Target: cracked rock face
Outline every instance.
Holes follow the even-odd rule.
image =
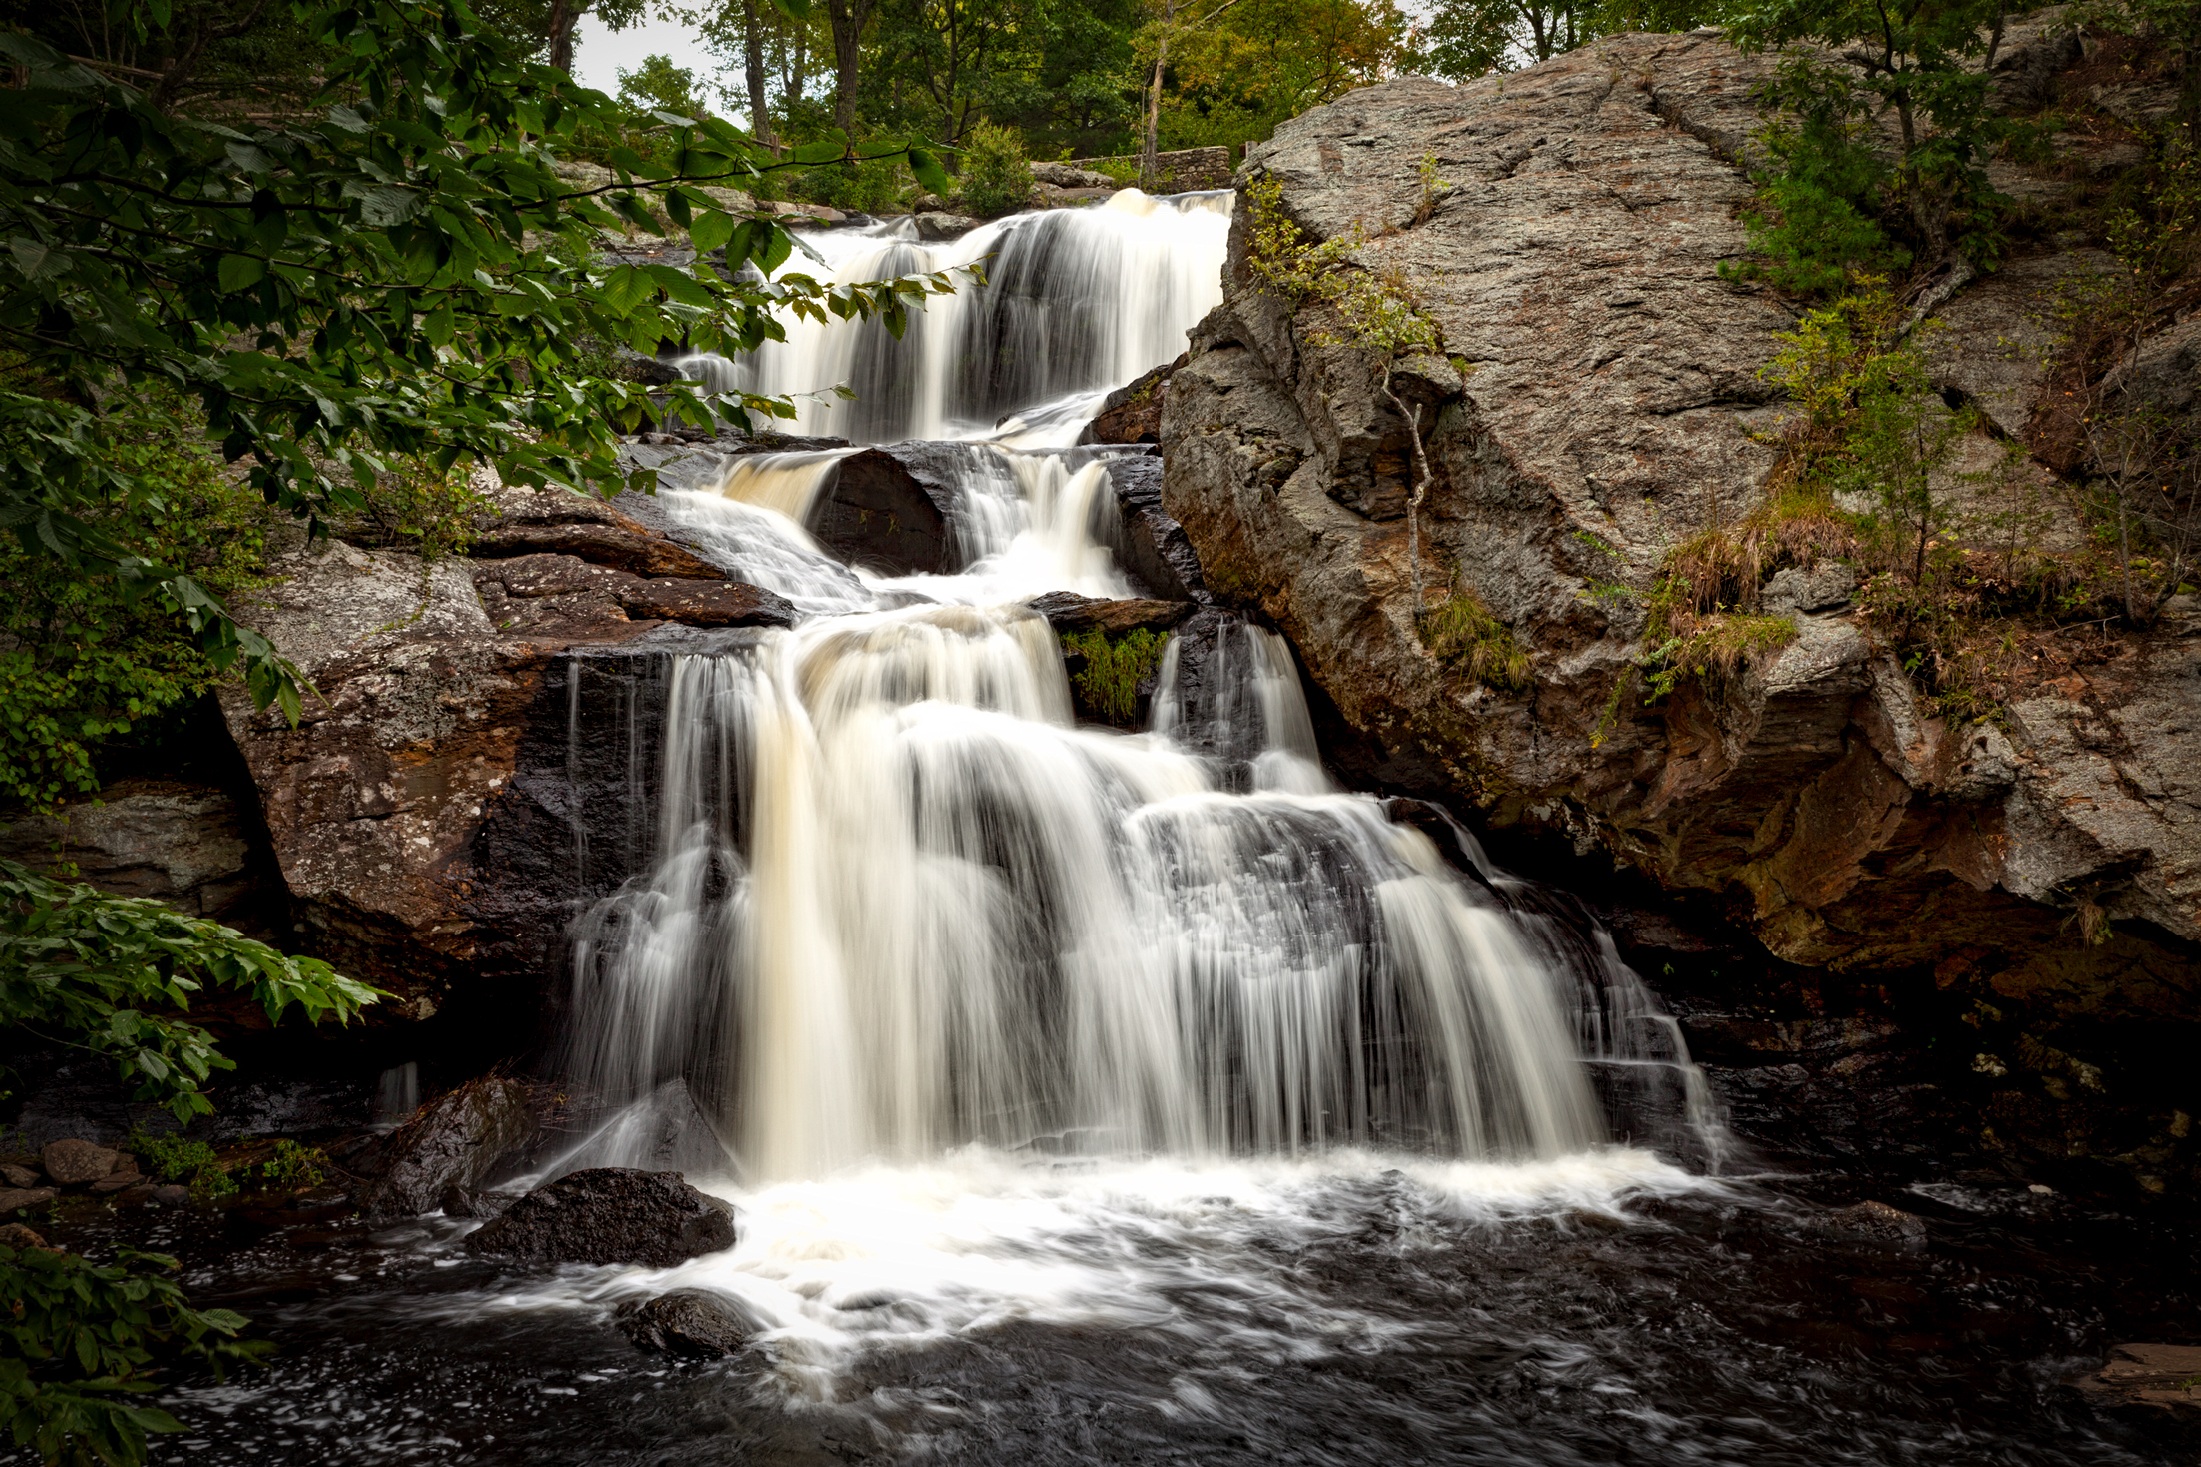
[[[481,536],[478,557],[423,563],[409,553],[365,550],[339,541],[297,546],[274,565],[280,580],[242,613],[300,666],[315,690],[294,729],[273,710],[255,712],[240,688],[224,690],[224,715],[254,783],[294,919],[311,949],[399,996],[373,1012],[377,1023],[430,1018],[461,989],[492,1005],[501,994],[533,1000],[556,955],[573,892],[509,868],[540,856],[545,828],[572,843],[560,812],[539,810],[541,790],[522,788],[522,754],[564,730],[563,683],[552,670],[571,655],[646,646],[695,628],[786,626],[794,613],[778,595],[728,579],[705,559],[610,506],[564,491],[496,491],[502,517]]]
[[[1436,477],[1418,526],[1428,606],[1459,589],[1476,595],[1530,653],[1534,686],[1519,695],[1482,686],[1426,650],[1416,630],[1406,516],[1408,426],[1384,402],[1368,360],[1329,342],[1323,304],[1290,308],[1255,287],[1241,208],[1222,305],[1201,325],[1163,397],[1164,508],[1183,525],[1216,597],[1274,621],[1359,745],[1355,775],[1480,807],[1491,824],[1558,833],[1674,890],[1707,892],[1781,961],[1868,974],[1933,969],[1940,984],[2103,1020],[2201,1015],[2191,944],[2201,940],[2201,643],[2177,621],[2017,703],[2000,724],[1961,726],[1937,718],[1849,602],[1854,578],[1837,566],[1782,573],[1765,598],[1798,632],[1715,697],[1688,687],[1650,708],[1622,682],[1644,634],[1643,596],[1670,550],[1707,527],[1737,522],[1762,496],[1784,407],[1761,374],[1792,314],[1770,291],[1721,280],[1718,265],[1741,256],[1754,89],[1768,64],[1706,33],[1615,37],[1526,71],[1455,86],[1410,78],[1359,91],[1286,124],[1249,154],[1240,179],[1276,179],[1286,211],[1315,239],[1363,234],[1358,261],[1404,278],[1441,331],[1444,357],[1403,362],[1396,386],[1422,420]],[[1981,456],[2023,433],[2041,380],[2047,292],[2097,259],[2022,260],[1953,298],[1931,352],[1939,386],[1983,409]],[[1416,165],[1427,154],[1449,189],[1428,200]],[[2071,533],[2069,505],[2053,504],[2039,533]],[[2173,330],[2146,361],[2184,360]],[[2053,498],[2054,464],[2024,467]]]

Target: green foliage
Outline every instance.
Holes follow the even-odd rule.
[[[467,553],[482,517],[492,509],[489,499],[476,487],[466,464],[439,467],[431,458],[393,457],[389,469],[362,493],[359,512],[343,524],[349,539],[408,547],[428,560]]]
[[[347,1023],[381,993],[340,975],[318,959],[288,956],[205,919],[184,916],[154,900],[112,896],[85,885],[50,881],[0,860],[0,1024],[112,1059],[140,1098],[163,1104],[181,1121],[212,1110],[199,1085],[216,1069],[234,1068],[203,1028],[180,1017],[194,994],[210,987],[246,992],[274,1023],[295,1006],[314,1024],[330,1018]]]
[[[914,182],[899,158],[893,157],[814,170],[802,176],[795,190],[807,201],[851,213],[884,214],[896,211],[914,194]]]
[[[78,576],[52,556],[0,542],[0,720],[0,801],[42,808],[98,788],[97,760],[102,751],[140,739],[198,698],[218,676],[186,621],[172,607],[126,583]],[[103,460],[115,477],[97,483],[79,514],[133,554],[183,570],[217,596],[258,585],[267,515],[259,496],[226,474],[191,434],[154,412],[116,418]],[[118,478],[134,486],[128,496],[117,491]]]
[[[1776,256],[1776,267],[1818,280],[1872,242],[1865,225],[1884,215],[1907,217],[1912,251],[1928,263],[1939,263],[1955,248],[1977,264],[1991,264],[2001,248],[1993,191],[1984,172],[1984,159],[2009,126],[1988,109],[1988,76],[1979,61],[2000,29],[2004,0],[1746,0],[1730,19],[1729,35],[1745,49],[1776,49],[1809,42],[1841,54],[1838,60],[1798,48],[1785,59],[1763,99],[1796,115],[1768,206],[1776,218],[1792,207],[1805,217],[1784,232],[1777,223],[1763,232],[1799,257]],[[1856,156],[1866,119],[1890,117],[1896,122],[1900,151],[1884,182],[1867,179],[1868,167]],[[1810,215],[1838,237],[1816,245],[1808,236]]]
[[[1461,82],[1494,71],[1507,71],[1569,51],[1597,37],[1622,31],[1685,31],[1717,19],[1721,8],[1693,0],[1487,0],[1442,0],[1432,8],[1416,59],[1423,70]]]
[[[1804,315],[1794,332],[1776,334],[1781,348],[1765,372],[1807,410],[1806,460],[1797,467],[1807,481],[1870,506],[1857,519],[1861,532],[1892,547],[1896,561],[1906,561],[1913,584],[1923,583],[1935,535],[1948,524],[1949,509],[1933,483],[1961,439],[1977,425],[1971,410],[1947,410],[1932,387],[1921,338],[1937,324],[1928,322],[1905,335],[1903,307],[1876,281],[1868,279],[1860,291]]]
[[[142,93],[22,33],[0,34],[17,83],[0,94],[0,223],[14,269],[0,276],[0,339],[21,365],[0,390],[0,522],[69,572],[139,587],[184,619],[214,667],[242,666],[256,701],[299,713],[299,681],[275,648],[234,621],[195,576],[135,551],[97,520],[100,507],[142,496],[141,478],[116,460],[112,410],[165,383],[197,399],[197,419],[270,503],[307,518],[355,512],[397,456],[494,463],[506,483],[608,488],[627,481],[615,458],[618,434],[651,409],[641,385],[585,371],[581,343],[608,340],[652,352],[666,338],[733,353],[784,334],[775,310],[811,319],[874,314],[899,331],[912,301],[951,288],[948,277],[828,286],[798,272],[759,279],[789,257],[793,242],[771,219],[732,217],[694,185],[736,184],[830,160],[807,152],[778,159],[717,118],[668,123],[664,168],[622,145],[609,151],[613,183],[577,189],[555,172],[555,154],[588,125],[618,126],[619,108],[479,28],[457,0],[372,0],[360,6],[297,0],[283,9],[328,58],[313,111],[222,125],[163,110]],[[598,232],[657,232],[659,212],[726,263],[692,268],[599,261]],[[788,403],[674,387],[656,415],[696,423],[793,413]],[[162,5],[114,11],[151,51],[166,45]],[[923,148],[878,144],[870,155],[900,154],[930,187],[945,179]]]
[[[1158,17],[1141,32],[1137,41],[1141,73],[1149,79],[1159,49],[1166,39],[1165,94],[1158,122],[1161,147],[1238,146],[1267,138],[1282,121],[1391,74],[1408,56],[1412,29],[1406,10],[1392,0],[1201,0],[1164,0]]]
[[[227,1309],[194,1310],[170,1275],[178,1266],[174,1258],[122,1248],[113,1263],[101,1264],[58,1249],[0,1246],[0,1431],[47,1463],[132,1467],[145,1459],[147,1437],[183,1429],[168,1413],[134,1400],[156,1387],[151,1375],[164,1360],[193,1360],[215,1368],[257,1360],[269,1347],[237,1338],[246,1320]]]
[[[259,1187],[298,1191],[319,1187],[325,1182],[330,1158],[320,1149],[283,1138],[277,1141],[272,1156],[248,1170],[249,1178]]]
[[[619,100],[638,112],[666,111],[691,120],[707,115],[710,109],[701,100],[693,70],[676,66],[667,54],[650,54],[635,71],[622,69],[617,72]]]
[[[981,217],[995,217],[1022,209],[1030,203],[1034,188],[1023,140],[1007,128],[982,123],[968,131],[957,181],[957,192],[965,208]]]
[[[1438,607],[1423,612],[1418,623],[1421,640],[1430,651],[1474,681],[1499,691],[1525,691],[1532,683],[1530,661],[1509,627],[1497,619],[1474,591],[1462,587]]]
[[[1157,672],[1169,639],[1141,627],[1113,640],[1098,630],[1064,636],[1064,650],[1083,659],[1084,666],[1071,677],[1072,687],[1081,705],[1092,710],[1109,723],[1126,724],[1136,715],[1138,687]]]
[[[155,1136],[138,1130],[129,1137],[125,1147],[139,1159],[147,1173],[165,1182],[188,1184],[193,1200],[204,1202],[232,1194],[237,1190],[237,1183],[222,1165],[215,1150],[203,1141],[187,1140],[177,1136]]]
[[[1753,655],[1777,650],[1796,639],[1797,627],[1789,617],[1720,611],[1694,620],[1687,631],[1658,638],[1639,663],[1646,676],[1650,702],[1668,696],[1687,678],[1716,689],[1735,678]]]
[[[1877,219],[1889,170],[1871,146],[1869,110],[1859,88],[1839,72],[1821,75],[1793,57],[1782,68],[1788,81],[1776,94],[1788,104],[1762,135],[1772,162],[1754,174],[1759,196],[1743,218],[1753,259],[1738,264],[1722,263],[1721,274],[1730,279],[1766,279],[1787,293],[1806,296],[1838,293],[1863,274],[1886,274],[1908,266],[1911,254],[1890,239]]]

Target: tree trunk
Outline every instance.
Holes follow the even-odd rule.
[[[743,0],[745,77],[750,111],[750,132],[760,145],[777,151],[769,110],[765,56],[765,38],[756,0]]]
[[[1408,506],[1408,547],[1413,614],[1418,621],[1424,609],[1424,586],[1419,549],[1418,517],[1432,478],[1420,432],[1421,404],[1417,403],[1410,414],[1391,386],[1391,367],[1386,365],[1380,383],[1381,392],[1408,426],[1414,483]]]
[[[1140,173],[1141,187],[1151,194],[1158,188],[1158,119],[1169,41],[1169,26],[1173,24],[1176,10],[1175,0],[1170,0],[1165,14],[1164,27],[1158,42],[1156,58],[1149,91]]]
[[[573,61],[573,32],[588,0],[553,0],[548,26],[549,64],[570,75]]]
[[[835,124],[846,139],[853,140],[855,130],[857,91],[859,77],[861,36],[877,0],[829,0],[828,11],[835,52],[836,75]]]

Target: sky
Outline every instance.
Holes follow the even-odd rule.
[[[622,32],[610,32],[594,14],[584,14],[575,29],[575,75],[586,86],[616,94],[619,70],[635,71],[649,54],[668,54],[676,65],[692,70],[707,99],[712,99],[719,82],[715,60],[704,49],[699,37],[690,26],[654,15]],[[727,99],[716,98],[723,107]]]

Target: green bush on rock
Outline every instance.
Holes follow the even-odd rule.
[[[1128,724],[1136,713],[1139,686],[1157,672],[1168,642],[1167,634],[1159,636],[1141,627],[1113,640],[1098,630],[1064,636],[1064,650],[1083,659],[1084,666],[1070,678],[1078,703],[1108,723]]]

